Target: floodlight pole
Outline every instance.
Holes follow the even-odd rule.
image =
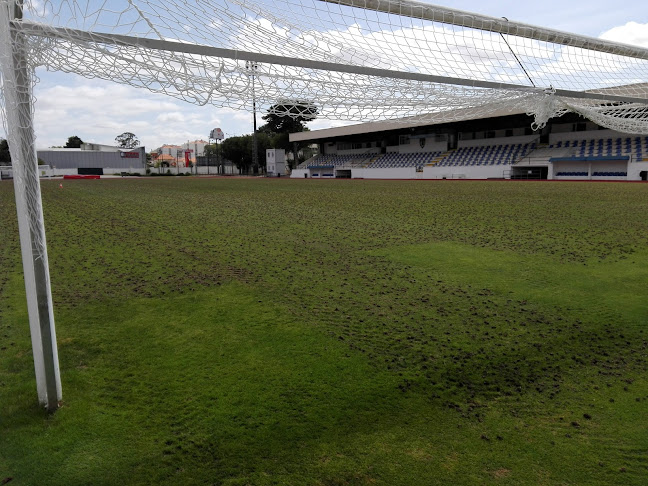
[[[207,153],[207,175],[211,174],[210,173],[210,168],[209,170],[211,154],[211,149],[209,149]],[[208,136],[208,146],[211,145],[212,140],[211,137],[211,133],[209,138]]]
[[[258,160],[258,152],[257,129],[256,108],[255,85],[255,74],[258,68],[258,63],[251,61],[246,61],[246,67],[248,70],[252,70],[252,96],[253,118],[253,166],[258,170],[259,163]]]
[[[33,79],[31,69],[27,62],[27,43],[23,34],[11,27],[11,21],[22,19],[23,0],[7,1],[0,1],[0,43],[5,44],[0,51],[6,54],[0,61],[4,83],[3,89],[13,171],[16,204],[33,353],[38,396],[39,402],[51,412],[56,410],[62,395],[54,320],[44,222],[33,121],[32,91]]]
[[[219,140],[217,138],[216,141],[216,156],[217,164],[218,170],[217,168],[217,173],[221,175],[224,175],[224,170],[221,159],[220,152]]]

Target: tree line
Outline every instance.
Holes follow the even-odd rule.
[[[0,139],[0,165],[11,165],[11,157],[10,155],[8,143],[6,139]]]
[[[318,113],[318,108],[312,103],[305,101],[291,101],[272,105],[261,119],[266,122],[257,129],[257,159],[261,167],[265,167],[265,159],[266,149],[272,148],[285,150],[288,157],[287,161],[291,169],[298,165],[306,155],[300,156],[301,152],[304,148],[303,144],[289,142],[289,133],[307,131],[306,123],[315,119]],[[254,158],[254,147],[253,134],[229,137],[220,144],[221,156],[230,161],[243,173],[248,173],[257,169],[252,166]],[[217,155],[217,144],[210,144],[205,147],[205,155],[213,160]]]

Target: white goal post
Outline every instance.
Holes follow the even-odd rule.
[[[33,124],[33,101],[32,97],[33,73],[27,61],[27,44],[23,34],[10,28],[10,21],[22,18],[21,3],[6,2],[0,5],[0,32],[2,46],[11,45],[10,56],[4,50],[0,55],[4,56],[0,63],[5,110],[7,134],[10,145],[15,193],[30,329],[39,402],[50,411],[57,410],[62,395],[47,252],[38,167]]]

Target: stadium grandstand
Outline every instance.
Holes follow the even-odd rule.
[[[376,122],[290,134],[290,141],[305,144],[318,144],[320,154],[305,161],[292,171],[291,178],[435,179],[542,179],[567,180],[648,180],[648,136],[644,135],[623,133],[605,128],[572,112],[551,120],[542,129],[532,130],[533,117],[503,104],[494,116],[480,117],[481,111],[468,109],[453,114],[454,122],[446,122],[447,113],[436,123],[428,117],[425,124],[394,122]]]

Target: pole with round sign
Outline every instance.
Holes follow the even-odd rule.
[[[224,139],[224,132],[219,128],[215,128],[210,131],[209,138],[210,145],[213,139],[216,143],[217,151],[217,163],[220,167],[220,152],[218,144],[218,141]],[[209,173],[209,165],[210,155],[208,155],[208,175]],[[222,171],[224,174],[224,167]]]

